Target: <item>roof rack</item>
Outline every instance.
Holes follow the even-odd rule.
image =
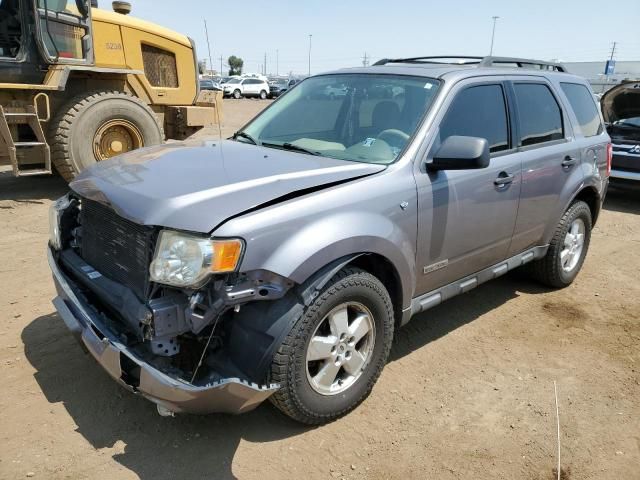
[[[474,56],[445,55],[447,56],[428,56],[393,59],[382,59],[373,64],[374,66],[385,65],[391,63],[407,63],[430,64],[465,65],[474,65],[478,67],[489,67],[512,66],[520,68],[524,68],[546,70],[567,73],[566,67],[559,63],[529,59],[522,58],[489,56],[484,57]]]

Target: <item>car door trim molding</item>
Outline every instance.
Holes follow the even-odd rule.
[[[548,245],[528,249],[518,254],[471,275],[462,278],[444,286],[421,295],[412,299],[411,306],[405,313],[402,320],[402,325],[406,324],[412,316],[425,311],[453,297],[466,292],[480,285],[505,274],[510,271],[534,260],[542,258],[546,255],[548,249]]]

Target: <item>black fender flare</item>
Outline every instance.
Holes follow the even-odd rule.
[[[283,298],[270,302],[255,301],[242,306],[239,312],[233,312],[230,322],[227,350],[229,358],[237,368],[252,381],[261,384],[266,383],[274,354],[290,330],[328,282],[344,267],[363,254],[359,253],[340,258],[330,263],[314,274],[302,284],[290,290]]]

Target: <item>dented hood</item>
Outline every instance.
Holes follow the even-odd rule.
[[[161,226],[198,232],[209,232],[229,218],[264,204],[298,192],[305,193],[311,189],[320,188],[382,171],[386,166],[352,162],[258,146],[232,141],[199,140],[165,145],[138,150],[99,163],[81,173],[69,186],[81,196],[109,205],[120,215],[140,224]]]

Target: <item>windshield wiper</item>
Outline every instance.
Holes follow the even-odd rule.
[[[285,150],[296,151],[316,156],[322,155],[320,152],[314,151],[298,145],[287,142],[283,143],[267,142],[263,142],[261,146],[281,148]]]
[[[255,145],[262,145],[254,137],[247,133],[243,131],[238,131],[233,134],[232,138],[235,140],[239,137],[244,138],[248,140]]]

